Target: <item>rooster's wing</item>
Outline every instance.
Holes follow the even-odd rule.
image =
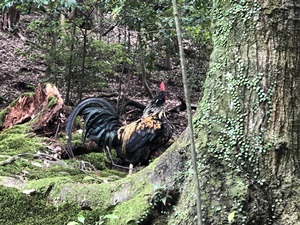
[[[158,116],[148,116],[150,117],[143,118],[136,121],[128,125],[121,127],[118,131],[118,139],[121,140],[122,144],[122,152],[125,153],[133,153],[145,145],[153,143],[162,133],[163,131],[162,122],[156,117]]]

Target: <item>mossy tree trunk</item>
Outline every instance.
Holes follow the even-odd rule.
[[[265,1],[261,0],[227,1],[213,0],[213,19],[212,24],[214,48],[211,58],[210,69],[206,80],[204,94],[194,121],[197,139],[199,157],[198,165],[201,172],[199,176],[202,181],[203,212],[206,224],[229,224],[228,217],[231,214],[233,224],[298,224],[300,213],[296,206],[300,201],[299,175],[300,151],[299,147],[300,139],[299,133],[300,115],[299,107],[300,103],[300,82],[299,78],[300,68],[300,1]],[[173,214],[171,221],[175,224],[183,224],[192,223],[196,214],[194,194],[189,191],[193,189],[189,175],[181,192],[181,198],[178,203],[177,212]]]

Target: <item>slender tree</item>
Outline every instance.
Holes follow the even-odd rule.
[[[72,27],[70,52],[70,54],[68,66],[67,68],[68,70],[66,77],[66,93],[65,100],[67,103],[70,102],[71,92],[71,87],[72,77],[73,71],[72,73],[73,66],[74,52],[75,42],[76,26],[75,22],[73,22]]]
[[[192,121],[192,116],[190,99],[190,95],[187,82],[187,76],[185,58],[182,40],[182,36],[180,24],[179,20],[178,9],[176,0],[172,0],[175,22],[176,29],[178,41],[180,58],[181,63],[182,77],[184,88],[184,92],[187,106],[188,118],[188,126],[191,143],[191,150],[193,169],[194,179],[195,189],[197,204],[197,223],[198,225],[202,225],[201,201],[200,189],[199,184],[197,166],[197,158],[195,148],[194,131]]]

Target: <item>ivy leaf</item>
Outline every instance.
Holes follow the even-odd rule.
[[[228,216],[228,220],[230,224],[234,221],[235,211],[231,212]]]
[[[83,224],[84,224],[85,218],[83,215],[79,215],[77,218],[77,220]]]
[[[67,224],[68,225],[80,225],[78,222],[72,221]]]
[[[117,216],[113,214],[108,214],[103,217],[105,219],[118,219],[118,216]]]

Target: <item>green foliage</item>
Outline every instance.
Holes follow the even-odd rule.
[[[170,1],[163,1],[165,0],[157,2],[153,1],[141,2],[137,2],[131,1],[124,4],[118,4],[114,1],[107,1],[106,10],[115,12],[116,21],[122,25],[126,25],[131,29],[139,32],[142,38],[142,45],[144,46],[145,54],[146,67],[149,71],[154,69],[154,63],[159,59],[166,59],[165,65],[167,65],[168,57],[173,57],[177,55],[178,51],[178,46],[175,29],[172,5]],[[179,1],[179,7],[181,11],[180,19],[181,18],[183,34],[185,39],[190,41],[189,48],[197,49],[203,46],[211,43],[210,26],[210,4],[205,1]],[[187,68],[196,64],[193,60]],[[206,55],[206,53],[200,52],[201,55]],[[192,67],[191,71],[195,72]],[[200,76],[199,73],[195,76]]]
[[[153,208],[159,209],[161,214],[166,214],[167,212],[168,207],[170,206],[169,203],[172,199],[172,197],[169,193],[169,189],[168,189],[165,184],[164,186],[154,186],[154,188],[155,190],[150,199],[150,204]]]
[[[34,5],[39,8],[43,6],[49,6],[47,7],[51,10],[57,9],[61,9],[63,7],[70,8],[74,8],[77,4],[76,0],[53,0],[55,1],[49,0],[33,0],[29,1],[19,0],[1,0],[0,3],[0,9],[6,9],[10,7],[14,4],[21,5],[25,5],[29,3]]]
[[[73,0],[57,1],[35,1],[30,3],[22,1],[5,1],[5,3],[16,3],[21,7],[32,4],[37,7],[43,6],[45,13],[44,18],[31,22],[28,27],[33,49],[37,47],[38,51],[29,50],[25,55],[29,58],[43,60],[47,66],[47,81],[53,83],[60,88],[66,88],[66,98],[74,98],[71,93],[79,93],[77,97],[82,97],[81,93],[85,90],[99,89],[106,85],[107,79],[117,74],[115,70],[121,64],[133,66],[133,71],[141,69],[139,63],[131,63],[139,61],[139,52],[126,50],[124,46],[129,46],[125,40],[118,40],[120,44],[116,44],[117,37],[113,37],[113,44],[108,44],[97,39],[103,30],[108,29],[99,21],[93,21],[91,11],[97,11],[104,15],[112,13],[112,17],[105,18],[106,22],[136,31],[142,36],[142,42],[145,52],[146,69],[153,70],[158,59],[166,59],[166,63],[176,54],[178,46],[174,27],[172,7],[170,1],[149,2],[119,1],[111,0],[100,2],[93,0],[78,2]],[[192,41],[191,46],[199,47],[210,42],[209,22],[209,13],[210,5],[204,1],[179,2],[182,12],[182,22],[185,38]],[[59,16],[72,9],[71,15],[62,20]],[[99,25],[92,27],[94,22]]]
[[[37,55],[35,52],[32,56],[29,51],[27,55],[29,57],[43,58],[47,63],[51,72],[50,77],[51,81],[54,83],[60,88],[69,84],[65,82],[70,82],[72,92],[80,92],[85,89],[98,89],[106,85],[106,76],[116,76],[115,67],[122,62],[129,64],[130,62],[125,54],[124,47],[120,44],[108,44],[100,40],[94,39],[90,33],[86,38],[86,43],[83,43],[82,29],[76,29],[75,34],[73,25],[74,23],[79,25],[83,22],[81,18],[75,18],[73,21],[69,20],[62,24],[58,17],[53,14],[49,14],[45,19],[32,21],[27,28],[33,32],[34,38],[36,39],[37,45],[33,45],[32,47],[37,47],[42,51],[43,55]]]
[[[185,37],[192,41],[193,44],[197,46],[205,44],[211,44],[211,36],[210,32],[211,20],[210,16],[211,10],[211,1],[179,1],[179,7],[182,8],[182,13],[181,18],[182,22],[182,26],[185,31]]]

